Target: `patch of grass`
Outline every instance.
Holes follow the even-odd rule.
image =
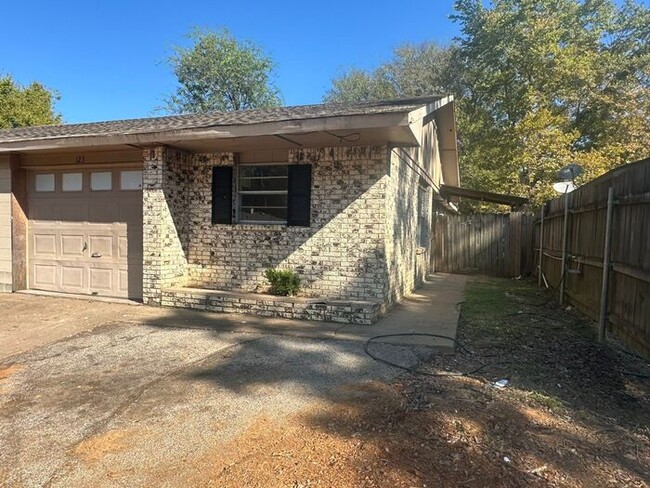
[[[552,410],[559,410],[564,408],[564,405],[560,399],[556,397],[548,395],[535,391],[531,391],[528,395],[528,399],[536,405],[546,407]]]

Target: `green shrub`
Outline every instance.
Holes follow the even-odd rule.
[[[300,284],[300,278],[294,271],[285,269],[266,269],[265,276],[272,286],[270,292],[275,295],[284,296],[288,296],[297,294]]]

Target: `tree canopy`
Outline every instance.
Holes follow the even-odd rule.
[[[334,81],[325,101],[349,101],[360,93],[359,99],[377,99],[387,95],[412,96],[443,91],[454,93],[458,102],[458,122],[461,156],[461,177],[464,186],[525,196],[537,202],[553,196],[552,183],[559,168],[573,161],[585,167],[584,178],[591,179],[617,165],[647,156],[647,140],[650,133],[650,14],[647,8],[630,1],[618,8],[611,0],[495,0],[488,7],[480,0],[458,0],[455,5],[456,13],[453,18],[461,26],[461,36],[449,47],[431,45],[406,46],[395,51],[393,59],[369,74],[354,69]]]
[[[165,109],[172,113],[201,113],[209,111],[227,111],[278,106],[283,103],[278,90],[272,81],[274,64],[270,57],[258,46],[248,41],[238,41],[226,30],[215,32],[195,30],[188,36],[193,45],[188,48],[177,48],[169,60],[179,85],[175,93],[167,98]]]
[[[424,96],[449,91],[453,83],[454,75],[450,68],[454,52],[452,47],[441,46],[435,43],[407,44],[394,49],[392,60],[382,65],[372,72],[367,72],[353,68],[332,81],[332,87],[325,93],[324,102],[343,103],[369,101],[402,97]]]
[[[9,75],[0,76],[0,128],[6,129],[25,126],[61,124],[61,117],[54,109],[53,105],[59,97],[56,93],[46,88],[40,83],[34,82],[27,86],[21,86]]]

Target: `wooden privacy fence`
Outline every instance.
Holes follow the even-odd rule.
[[[541,270],[540,281],[559,288],[565,295],[560,298],[572,303],[590,317],[601,321],[603,335],[606,327],[633,349],[646,357],[650,357],[650,158],[618,168],[570,193],[547,203],[540,211],[535,223],[536,267]],[[611,219],[608,227],[608,193],[612,188]],[[605,251],[608,232],[610,238],[609,255]],[[565,227],[565,207],[567,216]]]
[[[433,245],[432,270],[453,273],[474,273],[500,277],[516,277],[530,274],[534,265],[533,250],[533,215],[521,212],[506,214],[442,215],[437,215],[433,235]]]

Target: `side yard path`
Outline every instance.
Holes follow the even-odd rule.
[[[376,382],[350,392],[347,400],[313,405],[282,424],[262,419],[209,460],[208,486],[363,486],[367,487],[480,486],[518,487],[537,486],[568,487],[646,486],[650,477],[650,388],[648,363],[611,347],[603,347],[596,342],[592,324],[571,310],[558,310],[545,293],[525,282],[474,277],[468,286],[458,338],[464,348],[454,355],[434,357],[418,367],[425,372],[448,376],[427,376],[407,373],[390,383]],[[501,378],[509,381],[503,389],[493,386]],[[471,376],[453,375],[479,369]]]

